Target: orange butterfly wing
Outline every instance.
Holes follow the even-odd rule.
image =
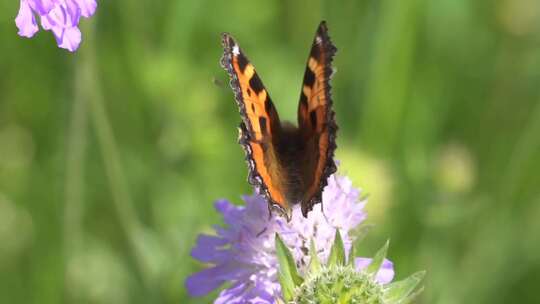
[[[298,124],[303,138],[306,144],[306,158],[303,169],[303,175],[305,187],[302,203],[302,212],[305,217],[314,205],[322,201],[322,190],[327,184],[327,178],[337,170],[333,158],[336,147],[335,141],[337,128],[334,118],[334,113],[332,109],[331,88],[329,81],[333,72],[331,64],[337,48],[331,42],[324,20],[318,27],[307,62],[298,109]]]
[[[273,139],[275,135],[279,134],[281,127],[278,114],[267,92],[254,68],[232,37],[225,33],[221,35],[224,52],[221,62],[222,66],[226,69],[230,77],[230,83],[243,120],[239,128],[239,141],[242,145],[246,153],[246,159],[249,169],[248,181],[259,189],[259,193],[266,197],[272,206],[283,212],[290,209],[286,200],[284,188],[284,170],[280,167]]]

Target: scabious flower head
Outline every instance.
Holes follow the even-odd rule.
[[[215,226],[216,235],[200,235],[192,252],[194,258],[212,266],[189,277],[185,283],[190,294],[194,296],[204,295],[226,283],[230,283],[219,295],[214,303],[275,303],[281,296],[281,289],[278,279],[278,271],[279,267],[275,247],[275,233],[279,234],[289,249],[300,272],[303,272],[311,260],[308,254],[311,239],[316,244],[317,257],[324,261],[328,258],[338,228],[346,251],[350,250],[353,241],[352,230],[365,220],[366,215],[363,209],[365,201],[360,199],[360,191],[354,188],[349,178],[333,175],[328,179],[328,186],[324,189],[322,206],[318,204],[309,214],[307,219],[302,216],[300,208],[293,208],[292,219],[288,222],[281,216],[269,213],[267,203],[263,198],[257,195],[244,197],[245,206],[236,206],[225,200],[216,201],[215,207],[223,216],[226,227]],[[391,281],[394,275],[392,262],[385,260],[376,276],[377,281],[382,284]],[[359,257],[355,262],[357,269],[365,268],[372,260]]]
[[[377,278],[379,272],[384,264],[389,242],[384,245],[375,255],[366,268],[358,269],[355,264],[354,246],[350,251],[348,259],[345,254],[345,248],[339,230],[336,230],[335,237],[327,262],[322,264],[317,254],[317,250],[313,241],[311,242],[309,253],[311,260],[308,268],[304,275],[300,275],[292,254],[277,233],[276,236],[276,250],[280,266],[279,275],[283,298],[287,303],[302,304],[350,304],[359,303],[382,304],[401,304],[410,303],[421,292],[423,288],[415,290],[426,272],[420,271],[403,280],[389,284],[380,282]],[[278,303],[284,303],[283,299],[278,299]]]
[[[36,19],[38,15],[43,29],[52,31],[56,39],[58,46],[73,52],[79,47],[81,40],[81,33],[78,26],[81,16],[87,18],[94,14],[97,6],[96,0],[20,0],[20,5],[19,12],[15,20],[15,22],[19,30],[18,34],[24,37],[31,38],[39,30]]]

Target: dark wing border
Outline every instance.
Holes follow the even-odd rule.
[[[336,140],[338,127],[335,120],[335,113],[333,109],[333,104],[330,81],[334,73],[332,66],[333,58],[337,52],[337,48],[332,42],[328,33],[328,29],[325,21],[322,21],[319,26],[316,33],[315,42],[317,37],[321,36],[322,49],[324,53],[324,57],[325,62],[324,67],[326,108],[327,106],[326,116],[326,120],[328,131],[328,148],[326,154],[326,162],[319,185],[320,192],[304,205],[302,207],[302,213],[306,218],[308,213],[312,210],[314,205],[318,203],[322,203],[322,193],[328,182],[328,178],[338,170],[334,160],[334,153],[337,147]],[[310,57],[312,56],[310,52]]]

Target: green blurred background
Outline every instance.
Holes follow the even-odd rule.
[[[220,32],[232,32],[257,68],[283,118],[294,119],[304,66],[316,26],[325,18],[338,50],[333,94],[339,130],[337,157],[341,162],[340,170],[369,194],[369,222],[376,225],[359,248],[360,254],[371,254],[388,238],[392,239],[389,256],[395,262],[398,279],[422,268],[428,271],[420,303],[540,303],[540,7],[540,0],[467,0],[266,1],[100,1],[95,17],[82,21],[83,43],[75,54],[57,48],[51,32],[40,32],[31,40],[18,37],[14,22],[19,2],[14,0],[0,3],[0,303],[210,303],[216,294],[197,299],[189,298],[183,285],[185,277],[203,267],[188,255],[198,233],[211,231],[211,225],[222,223],[211,202],[224,197],[239,203],[241,193],[250,193],[242,151],[236,141],[239,117],[226,76],[218,62],[221,55]]]

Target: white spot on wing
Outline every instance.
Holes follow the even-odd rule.
[[[232,51],[235,56],[239,55],[240,53],[238,45],[235,44],[233,47],[233,50]]]
[[[321,44],[322,42],[322,38],[321,37],[317,35],[316,38],[316,42],[317,44]]]

